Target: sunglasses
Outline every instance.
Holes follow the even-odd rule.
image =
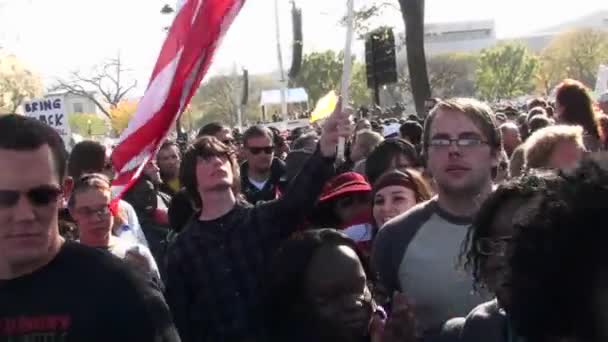
[[[11,208],[17,205],[20,197],[23,193],[25,195],[33,206],[45,206],[57,200],[62,193],[62,191],[60,187],[49,185],[43,185],[24,192],[13,190],[0,190],[0,208]]]
[[[270,146],[268,147],[250,147],[248,148],[251,153],[255,155],[257,155],[263,152],[266,154],[272,154],[274,151],[274,146]]]

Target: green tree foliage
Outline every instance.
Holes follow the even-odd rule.
[[[443,98],[462,96],[474,96],[475,90],[475,71],[477,64],[479,58],[477,54],[463,53],[450,53],[430,57],[427,62],[430,82],[433,96]]]
[[[41,95],[42,86],[40,78],[25,67],[21,63],[16,56],[8,54],[0,54],[0,113],[14,113],[19,106],[25,101],[34,97]]]
[[[598,70],[600,64],[608,62],[608,32],[599,30],[589,29],[576,29],[578,30],[567,31],[560,34],[554,38],[546,49],[542,51],[540,58],[541,60],[541,66],[538,77],[538,85],[540,90],[545,93],[549,93],[551,89],[565,78],[572,78],[581,81],[590,87],[594,87]]]
[[[330,90],[336,90],[339,86],[341,79],[343,64],[343,56],[334,52],[335,51],[328,50],[323,52],[315,52],[307,54],[303,57],[302,66],[299,74],[294,81],[295,86],[305,88],[312,103],[315,103]]]
[[[339,89],[343,70],[343,55],[330,50],[322,52],[314,52],[304,56],[301,71],[294,81],[294,85],[298,87],[302,87],[306,89],[312,104],[316,103],[319,99],[330,91]],[[352,70],[350,88],[351,101],[355,106],[367,104],[371,101],[370,91],[367,88],[365,66],[354,59]]]
[[[238,121],[237,114],[237,109],[240,104],[242,92],[243,82],[242,78],[237,75],[222,75],[211,77],[202,84],[193,98],[189,107],[188,119],[194,123],[195,128],[210,122],[218,121],[231,125],[236,125]],[[243,121],[256,122],[261,119],[260,99],[262,90],[278,89],[279,85],[270,75],[250,75],[249,80],[249,95],[247,104],[243,109]]]
[[[108,134],[108,129],[109,125],[103,118],[96,114],[92,113],[73,113],[68,116],[68,120],[70,127],[72,133],[81,135],[81,136],[89,138],[92,136],[104,136]]]
[[[487,100],[505,99],[510,98],[531,92],[534,87],[534,80],[539,63],[537,57],[530,53],[526,47],[517,43],[509,43],[507,44],[502,44],[492,48],[483,50],[480,55],[476,73],[476,86],[479,96]]]

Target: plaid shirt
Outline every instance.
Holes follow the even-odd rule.
[[[322,157],[318,151],[305,165],[283,198],[254,206],[238,203],[231,212],[218,219],[211,221],[193,220],[179,236],[169,250],[166,296],[183,342],[218,341],[266,341],[265,335],[261,283],[263,277],[267,274],[270,260],[281,242],[291,234],[312,210],[325,182],[334,175],[333,161]]]

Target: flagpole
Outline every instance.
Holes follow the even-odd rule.
[[[349,88],[352,64],[352,43],[354,31],[354,0],[347,0],[346,33],[346,41],[344,51],[344,61],[341,85],[341,109],[344,110],[348,107],[349,99]],[[340,136],[338,145],[337,156],[337,160],[345,160],[345,138]]]
[[[285,122],[288,119],[287,114],[287,84],[284,70],[282,52],[280,38],[280,30],[279,11],[278,0],[275,0],[274,4],[275,6],[275,15],[276,31],[277,49],[278,61],[280,73],[280,79],[281,87],[280,91],[281,101],[281,105],[282,117]]]

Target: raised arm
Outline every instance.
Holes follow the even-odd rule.
[[[316,151],[308,160],[289,186],[284,196],[277,200],[256,206],[257,215],[263,226],[270,233],[278,233],[283,236],[287,236],[297,228],[312,211],[325,183],[335,174],[335,159],[338,141],[340,137],[349,137],[352,131],[351,110],[340,111],[338,105],[336,110],[324,123],[321,137]]]

